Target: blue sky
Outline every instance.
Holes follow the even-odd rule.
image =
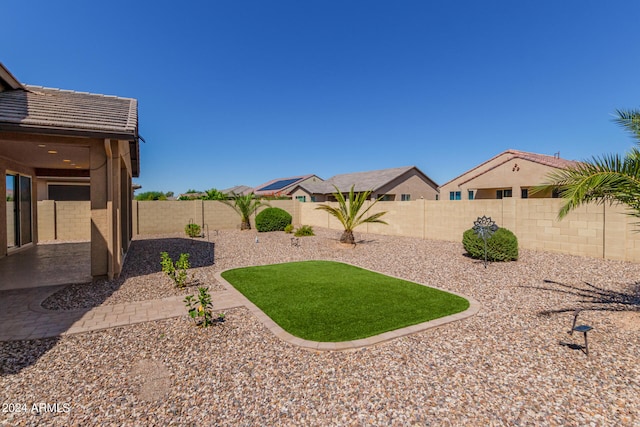
[[[238,184],[254,186],[273,178],[314,173],[325,179],[335,174],[415,165],[440,185],[496,154],[510,148],[579,160],[606,153],[624,153],[634,141],[611,121],[616,109],[640,108],[640,55],[639,30],[640,2],[580,0],[498,1],[332,1],[266,0],[188,1],[50,1],[4,0],[0,38],[4,41],[0,60],[23,83],[138,98],[140,132],[147,142],[141,145],[141,176],[135,181],[148,190],[183,192],[189,189],[225,188]]]

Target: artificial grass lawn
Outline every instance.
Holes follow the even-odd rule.
[[[342,263],[329,261],[304,261],[234,269],[222,272],[222,277],[236,288],[285,330],[295,336],[312,341],[336,342],[360,339],[464,311],[470,306],[466,299],[446,292]]]

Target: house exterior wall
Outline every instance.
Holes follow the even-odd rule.
[[[410,196],[410,200],[417,200],[422,198],[426,200],[436,200],[436,196],[438,193],[437,186],[424,179],[414,168],[406,173],[387,184],[376,191],[377,196],[385,194],[394,196],[393,200],[397,201],[401,201],[401,194],[407,194]]]
[[[512,189],[512,198],[521,198],[521,189],[539,185],[545,182],[547,174],[559,169],[521,158],[513,158],[504,162],[509,154],[504,154],[482,166],[467,173],[444,185],[440,189],[440,200],[449,200],[450,192],[461,191],[461,200],[468,200],[468,190],[475,190],[474,199],[496,199],[496,191],[500,189]],[[529,198],[544,197],[549,197],[549,194],[530,195]]]

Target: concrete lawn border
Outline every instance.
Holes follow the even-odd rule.
[[[282,328],[232,285],[222,277],[222,273],[240,268],[249,268],[253,266],[229,268],[215,273],[215,278],[230,292],[236,295],[237,299],[243,301],[243,305],[249,309],[276,337],[291,344],[305,349],[317,351],[341,351],[356,350],[361,348],[368,347],[444,325],[453,322],[462,320],[475,315],[481,310],[481,304],[471,297],[452,291],[412,281],[421,285],[462,297],[469,301],[469,308],[462,312],[398,329],[358,340],[337,342],[322,342],[306,340],[292,335]],[[408,280],[403,278],[383,273],[346,262],[338,261],[333,261],[359,268],[401,280]],[[287,262],[274,264],[285,264]]]

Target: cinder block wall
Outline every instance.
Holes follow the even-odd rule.
[[[133,234],[158,234],[178,232],[184,231],[186,225],[191,222],[207,226],[209,230],[234,229],[240,229],[240,218],[233,208],[219,201],[199,200],[189,201],[133,201]],[[292,215],[294,224],[299,224],[300,212],[296,206],[298,202],[291,200],[274,200],[269,202],[270,206],[284,209]],[[251,215],[250,222],[255,228],[255,215]],[[267,207],[259,208],[258,213]]]
[[[91,240],[91,213],[89,201],[60,201],[55,203],[56,235],[56,239],[64,241],[81,240]]]
[[[62,201],[58,202],[50,200],[37,201],[38,219],[37,223],[39,240],[44,241],[56,240],[63,241],[89,241],[91,238],[91,219],[90,202],[86,201]]]
[[[39,237],[39,241],[50,241],[56,239],[55,208],[55,201],[51,200],[37,201],[38,219],[38,224],[37,222]]]
[[[557,214],[564,201],[557,199],[522,199],[511,198],[499,200],[445,201],[420,200],[405,202],[379,202],[369,212],[387,211],[383,218],[390,225],[374,224],[364,224],[355,231],[392,235],[409,236],[430,239],[461,242],[463,232],[471,227],[478,217],[489,216],[501,227],[511,230],[518,238],[519,246],[523,248],[602,258],[640,262],[640,234],[631,217],[625,214],[625,207],[592,204],[577,209],[558,222]],[[318,203],[300,203],[301,223],[340,230],[341,226],[334,218],[324,211],[316,210]]]
[[[355,231],[461,242],[463,232],[473,226],[473,222],[480,216],[490,216],[499,226],[507,228],[515,233],[522,248],[541,250],[593,257],[640,262],[640,234],[633,218],[625,214],[625,208],[620,206],[588,205],[574,211],[561,221],[557,221],[557,214],[564,201],[556,199],[512,199],[499,200],[447,201],[416,200],[412,201],[378,202],[369,212],[388,211],[383,218],[390,225],[364,224]],[[209,230],[236,229],[240,228],[240,218],[232,208],[218,201],[142,201],[133,203],[133,235],[182,232],[189,222],[208,225]],[[38,230],[41,240],[90,240],[90,202],[64,202],[42,201],[38,203]],[[303,203],[292,200],[277,200],[269,202],[271,206],[282,208],[292,214],[294,226],[309,225],[341,230],[342,226],[334,217],[323,211],[317,210],[318,203]],[[255,215],[251,219],[253,228]]]

